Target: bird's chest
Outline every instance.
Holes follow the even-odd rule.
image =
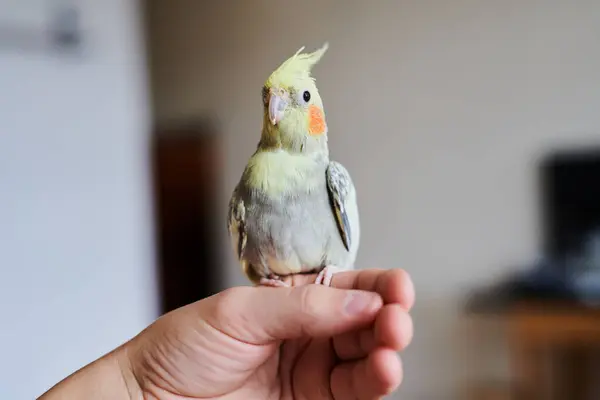
[[[335,221],[332,215],[324,178],[322,190],[291,194],[275,199],[260,193],[254,193],[249,198],[247,211],[248,253],[249,258],[255,263],[267,266],[276,273],[284,274],[317,267],[321,265],[326,255],[332,232],[335,232]]]
[[[274,242],[283,242],[308,235],[317,237],[322,230],[324,224],[333,219],[326,187],[323,185],[323,190],[302,192],[288,195],[277,198],[273,198],[262,193],[254,193],[250,195],[247,207],[247,216],[248,232],[254,232],[260,236],[260,240],[268,240]]]
[[[285,200],[284,197],[294,196],[309,192],[314,192],[325,188],[326,170],[326,161],[281,151],[261,152],[254,155],[250,160],[246,168],[243,181],[249,192],[258,197],[262,194],[272,199]]]

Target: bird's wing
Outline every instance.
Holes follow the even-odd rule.
[[[333,213],[344,245],[348,251],[350,251],[352,238],[351,229],[348,213],[348,206],[349,196],[353,183],[347,170],[339,162],[331,161],[328,166],[326,173],[327,188]]]
[[[245,228],[246,226],[246,208],[243,200],[239,194],[239,190],[237,186],[233,193],[229,203],[227,223],[227,226],[233,248],[238,260],[242,261],[242,257],[247,241],[247,237]]]

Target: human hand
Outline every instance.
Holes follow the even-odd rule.
[[[402,378],[401,364],[396,352],[408,346],[412,336],[412,321],[408,313],[414,302],[414,289],[409,277],[403,270],[371,270],[341,272],[334,275],[331,288],[306,283],[314,282],[315,275],[294,276],[291,288],[236,287],[166,314],[123,347],[129,370],[123,375],[134,377],[133,393],[155,399],[336,399],[378,399],[398,388]]]

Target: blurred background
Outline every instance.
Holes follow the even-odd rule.
[[[66,376],[132,337],[163,313],[231,286],[247,284],[230,250],[225,226],[226,204],[247,160],[256,147],[262,121],[260,87],[271,71],[303,45],[312,51],[328,40],[331,47],[314,72],[327,111],[331,156],[349,168],[358,189],[362,228],[358,267],[405,268],[412,276],[417,292],[414,341],[403,355],[405,378],[401,389],[391,398],[408,400],[491,399],[600,399],[597,348],[600,343],[600,242],[595,231],[600,224],[600,3],[594,0],[426,0],[224,1],[172,0],[0,0],[0,367],[0,399],[31,399]]]

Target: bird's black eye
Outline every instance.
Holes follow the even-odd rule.
[[[303,98],[305,102],[306,102],[310,101],[311,97],[311,95],[309,91],[304,91],[303,94]]]

